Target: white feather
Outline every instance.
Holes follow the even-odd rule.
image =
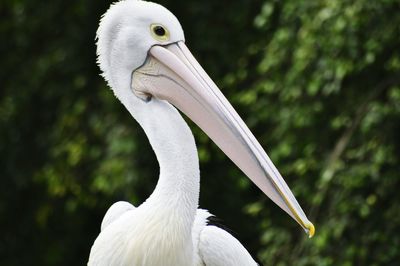
[[[105,215],[101,224],[101,231],[102,231],[108,226],[123,215],[125,213],[130,210],[133,210],[135,207],[131,204],[127,202],[123,201],[119,201],[119,202],[114,203],[107,211]]]
[[[205,265],[210,266],[256,266],[257,264],[253,259],[246,249],[243,247],[239,241],[226,231],[215,226],[206,226],[202,231],[200,236],[199,247],[199,252],[202,259]]]

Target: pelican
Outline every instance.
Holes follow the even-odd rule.
[[[229,233],[208,223],[211,215],[208,211],[198,208],[200,184],[199,161],[195,141],[190,129],[180,114],[178,109],[198,125],[235,164],[272,200],[295,220],[311,237],[314,233],[314,227],[306,216],[286,183],[259,143],[228,101],[192,55],[185,44],[185,37],[181,26],[176,17],[163,6],[150,2],[134,0],[125,0],[113,4],[102,17],[97,33],[97,47],[98,63],[103,76],[117,97],[144,130],[156,155],[160,167],[159,179],[154,191],[146,201],[136,208],[128,202],[117,202],[110,207],[101,223],[101,231],[91,249],[88,265],[178,266],[243,266],[258,265],[245,248]]]

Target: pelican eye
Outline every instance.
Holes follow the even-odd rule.
[[[168,41],[170,36],[169,37],[169,32],[163,25],[159,24],[151,24],[150,27],[151,33],[153,37],[154,38],[159,41]]]
[[[153,28],[155,29],[154,30],[155,34],[161,37],[165,35],[166,34],[165,29],[161,26],[157,26]]]

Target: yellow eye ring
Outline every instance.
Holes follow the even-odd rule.
[[[153,37],[155,39],[159,41],[168,41],[170,37],[169,31],[163,25],[159,24],[151,24],[150,26],[150,30]]]

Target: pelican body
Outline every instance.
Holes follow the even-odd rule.
[[[144,1],[126,0],[114,3],[102,17],[97,33],[97,47],[98,61],[102,74],[117,97],[144,130],[159,162],[160,174],[155,190],[145,202],[136,207],[127,202],[117,202],[110,207],[101,223],[101,231],[91,249],[88,265],[159,266],[247,266],[258,265],[243,246],[231,235],[222,229],[208,224],[209,212],[198,208],[200,181],[199,163],[195,141],[190,129],[178,111],[178,109],[198,125],[223,151],[261,190],[303,227],[311,237],[314,232],[314,228],[305,215],[286,183],[261,146],[231,105],[192,55],[186,46],[182,28],[176,17],[165,8],[157,4]]]

